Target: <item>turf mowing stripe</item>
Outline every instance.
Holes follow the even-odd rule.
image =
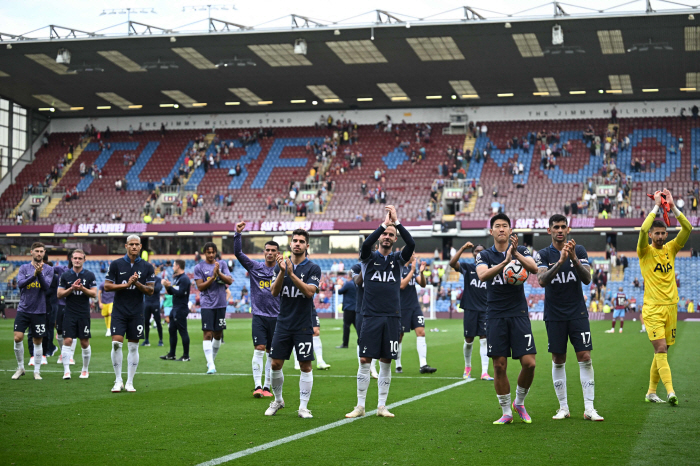
[[[197,466],[214,466],[247,456],[262,451],[300,439],[344,425],[376,414],[377,409],[366,413],[365,417],[351,418],[347,418],[309,430],[280,439],[261,445],[198,464]],[[466,379],[428,392],[388,405],[386,409],[391,409],[428,397],[470,382],[477,379]]]
[[[162,375],[195,376],[207,376],[212,377],[212,374],[207,374],[204,372],[191,373],[167,372],[137,372],[136,375]],[[391,380],[414,379],[428,380],[432,379],[445,380],[459,380],[463,377],[440,377],[430,376],[430,375],[421,377],[411,376],[399,376],[393,375]],[[320,377],[329,378],[350,378],[357,379],[356,375],[325,374]],[[241,376],[248,377],[252,375],[249,373],[220,373],[216,372],[215,376]],[[90,374],[114,374],[114,371],[89,371]],[[41,370],[41,373],[58,373],[63,374],[63,371],[47,370]],[[17,369],[13,369],[9,370],[0,370],[3,372],[10,372],[14,373]],[[293,373],[291,374],[285,374],[285,376],[301,376],[297,373]],[[27,373],[32,373],[34,369],[27,369]],[[79,371],[72,371],[73,375],[79,373]],[[476,379],[471,379],[468,381],[475,380]]]

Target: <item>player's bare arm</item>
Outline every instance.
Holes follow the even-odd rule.
[[[457,272],[461,271],[459,263],[460,258],[462,253],[467,249],[473,249],[474,246],[472,242],[465,243],[449,261],[449,266],[453,268]]]
[[[481,264],[477,266],[476,271],[478,277],[481,282],[490,280],[500,273],[501,273],[504,267],[512,261],[512,244],[507,249],[504,261],[490,268],[485,264]]]
[[[316,286],[304,283],[294,272],[294,268],[290,259],[288,259],[289,263],[287,264],[286,271],[287,274],[290,278],[295,287],[299,289],[306,298],[312,298],[318,290]]]
[[[415,262],[416,264],[415,258],[411,263],[409,272],[405,277],[401,279],[400,288],[401,290],[405,289],[408,285],[415,272]]]
[[[425,275],[422,273],[424,272],[427,265],[425,261],[422,261],[419,270],[419,274],[416,280],[418,284],[422,287],[425,287],[427,283]]]
[[[153,295],[154,291],[154,283],[147,283],[146,285],[142,284],[137,280],[134,283],[135,287],[141,292],[149,296]]]
[[[578,276],[581,280],[583,284],[588,285],[591,283],[591,279],[590,266],[581,264],[578,257],[575,252],[576,242],[572,239],[567,242],[568,250],[568,256],[571,261]]]
[[[556,276],[561,267],[569,257],[569,245],[567,242],[564,246],[561,252],[560,257],[556,264],[552,268],[546,269],[543,267],[538,269],[537,274],[538,281],[541,287],[544,287],[550,284],[552,279]]]

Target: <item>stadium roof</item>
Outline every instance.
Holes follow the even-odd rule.
[[[235,30],[208,34],[176,34],[161,30],[152,35],[41,40],[17,40],[0,49],[0,95],[30,109],[55,108],[52,117],[111,116],[140,114],[211,113],[317,110],[321,113],[346,109],[506,105],[549,103],[694,99],[700,89],[700,22],[687,12],[679,13],[577,18],[564,16],[533,20],[469,21],[413,24],[399,23],[347,28],[313,27],[282,31]],[[71,53],[70,64],[58,64],[55,57],[63,47]],[[553,45],[553,26],[562,26],[564,44]],[[293,53],[296,40],[305,40],[306,55]]]

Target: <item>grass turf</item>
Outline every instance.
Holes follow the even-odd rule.
[[[73,380],[62,381],[62,367],[51,357],[49,366],[42,366],[44,381],[34,381],[30,369],[18,382],[10,379],[16,365],[12,348],[12,321],[0,321],[1,463],[21,465],[59,463],[70,457],[86,464],[197,464],[337,421],[356,404],[356,353],[353,343],[350,349],[335,349],[341,338],[340,322],[322,320],[324,359],[333,366],[330,371],[316,371],[310,406],[315,418],[307,420],[297,418],[298,375],[289,361],[285,366],[284,396],[287,407],[271,418],[262,415],[270,400],[252,398],[250,321],[231,320],[217,360],[218,374],[206,376],[199,321],[190,321],[192,362],[161,361],[158,357],[168,350],[156,346],[157,334],[151,330],[151,347],[140,348],[140,365],[135,380],[136,393],[111,394],[113,379],[109,338],[102,336],[103,321],[93,321],[91,379],[78,379],[81,357],[77,349]],[[679,322],[677,343],[669,357],[680,407],[644,403],[653,349],[637,323],[627,322],[624,334],[604,334],[609,322],[592,322],[597,409],[606,418],[601,424],[582,420],[583,406],[577,363],[570,347],[567,369],[571,419],[556,421],[550,419],[558,407],[551,380],[551,359],[547,352],[544,322],[532,322],[538,353],[536,376],[526,404],[534,423],[497,426],[491,424],[501,415],[492,383],[477,380],[393,409],[396,419],[366,418],[235,460],[232,464],[290,464],[399,465],[521,462],[563,464],[655,464],[672,455],[674,464],[698,464],[688,447],[698,440],[700,361],[694,356],[700,336],[700,324]],[[404,374],[393,374],[389,404],[458,382],[463,371],[461,320],[429,321],[426,326],[442,330],[427,333],[428,362],[439,370],[433,375],[419,375],[414,335],[406,335],[403,346]],[[373,379],[368,393],[367,410],[376,407],[377,385]],[[508,372],[514,394],[519,363],[510,359]],[[480,365],[477,343],[472,359],[476,374]],[[126,348],[123,371],[126,378]],[[658,394],[665,397],[662,383]]]

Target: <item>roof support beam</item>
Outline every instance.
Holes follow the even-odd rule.
[[[78,38],[78,34],[85,35],[89,37],[96,37],[101,35],[93,32],[89,32],[76,29],[72,28],[68,28],[56,25],[49,25],[50,33],[50,38],[53,39]],[[62,31],[67,31],[65,33]]]
[[[477,12],[471,7],[467,6],[463,7],[465,18],[463,19],[467,21],[474,20],[485,20],[486,18]]]
[[[384,10],[376,10],[376,24],[389,24],[404,23],[405,21],[388,12]]]
[[[233,30],[230,28],[235,28],[242,31],[254,29],[251,27],[213,18],[209,18],[209,32],[229,31]],[[217,24],[221,28],[217,30]]]
[[[319,22],[307,17],[294,14],[291,14],[291,21],[292,29],[302,28],[321,27],[326,27],[327,25]]]
[[[170,29],[166,29],[134,21],[128,21],[128,27],[129,35],[152,35],[154,31],[159,31],[164,34],[172,33],[174,31]],[[140,33],[135,26],[141,26],[143,29]]]

